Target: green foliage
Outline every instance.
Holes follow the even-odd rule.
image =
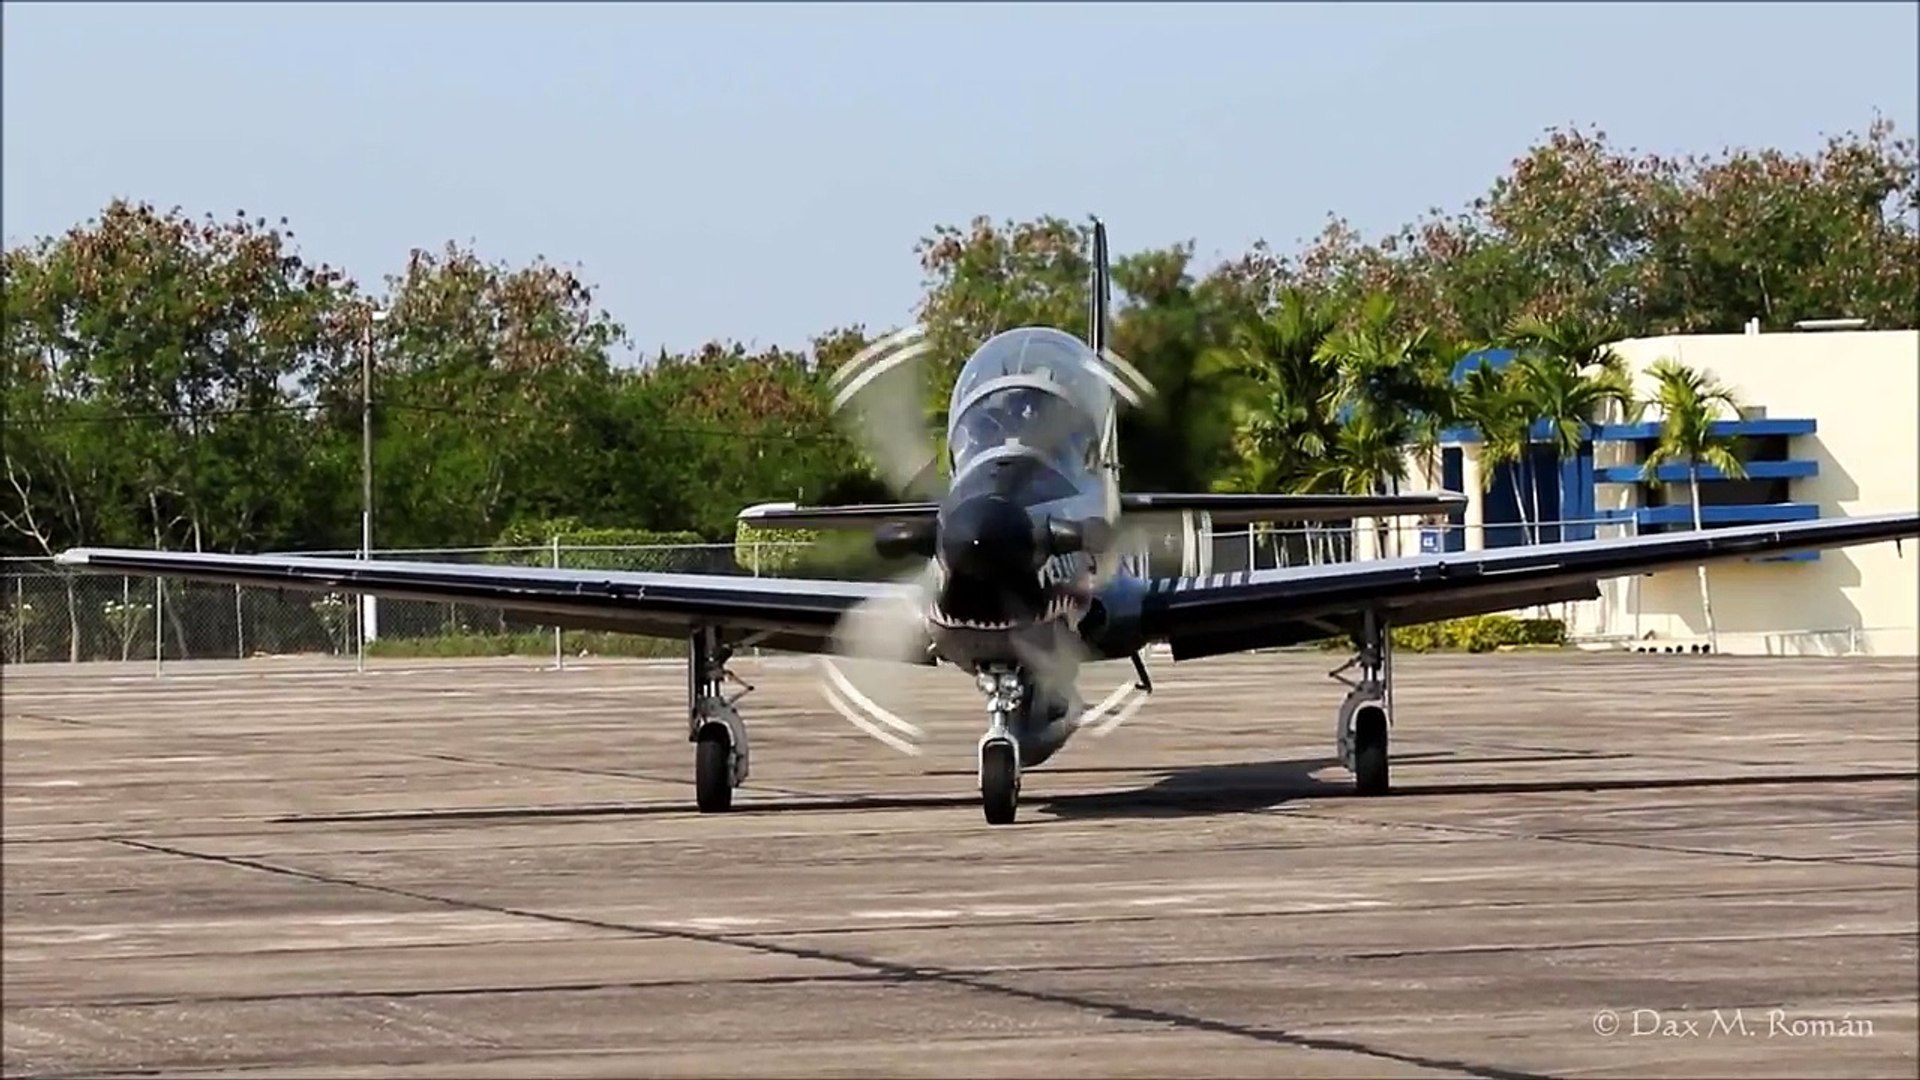
[[[553,657],[555,644],[551,630],[496,634],[466,633],[404,638],[384,637],[367,643],[368,656],[398,658]],[[564,631],[561,638],[561,654],[566,657],[664,658],[685,655],[685,643],[677,639],[661,639],[606,632]]]
[[[562,568],[679,572],[716,572],[722,569],[723,548],[689,549],[704,542],[702,536],[690,531],[660,531],[630,528],[584,526],[572,518],[518,522],[502,532],[486,561],[501,565],[554,566],[557,540],[558,565]]]
[[[1912,216],[1920,203],[1920,171],[1913,137],[1896,137],[1891,123],[1877,118],[1865,132],[1834,136],[1815,156],[1797,156],[1773,149],[1727,151],[1718,157],[1638,154],[1611,146],[1603,132],[1557,130],[1521,155],[1484,195],[1456,215],[1433,214],[1370,244],[1337,218],[1296,258],[1258,251],[1241,272],[1251,278],[1294,283],[1347,298],[1381,290],[1397,297],[1414,320],[1454,339],[1493,340],[1519,316],[1577,314],[1616,323],[1626,336],[1737,331],[1751,317],[1774,329],[1810,317],[1858,316],[1880,329],[1920,325],[1920,233]]]
[[[1735,479],[1745,477],[1732,439],[1712,434],[1711,425],[1717,420],[1738,418],[1738,403],[1732,392],[1711,375],[1663,357],[1647,369],[1657,387],[1650,403],[1661,411],[1659,439],[1644,461],[1643,476],[1657,481],[1657,469],[1675,461],[1686,465],[1695,491],[1694,506],[1698,528],[1697,470],[1704,463]]]
[[[809,554],[807,548],[823,540],[822,534],[814,530],[768,528],[740,521],[737,526],[734,544],[734,558],[739,565],[761,575],[776,576],[790,573],[805,563]]]
[[[562,547],[574,546],[589,547],[646,546],[697,544],[703,542],[699,534],[687,530],[671,531],[601,526],[586,526],[572,517],[517,522],[502,532],[495,543],[502,548],[547,547],[557,539]]]
[[[1566,642],[1566,625],[1559,619],[1522,619],[1500,613],[1445,621],[1392,628],[1394,646],[1414,652],[1445,651],[1488,652],[1503,648],[1535,646],[1564,646]]]
[[[1542,647],[1563,647],[1566,643],[1566,626],[1562,620],[1548,618],[1522,619],[1502,614],[1491,614],[1429,623],[1391,627],[1390,634],[1394,647],[1412,652],[1457,652],[1484,653],[1506,648]],[[1322,649],[1337,650],[1351,647],[1345,638],[1334,638],[1319,643]]]

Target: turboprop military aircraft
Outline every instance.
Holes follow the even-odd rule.
[[[960,668],[985,696],[988,722],[975,750],[979,792],[988,823],[1015,821],[1023,771],[1048,759],[1120,697],[1086,708],[1074,685],[1087,661],[1130,660],[1138,681],[1120,690],[1152,693],[1143,657],[1150,644],[1166,645],[1173,662],[1338,636],[1352,640],[1359,674],[1336,712],[1335,748],[1361,794],[1387,792],[1393,702],[1389,627],[1598,596],[1600,579],[1776,553],[1894,540],[1920,534],[1920,513],[1756,526],[1219,573],[1150,574],[1126,538],[1153,515],[1204,513],[1221,522],[1332,520],[1442,513],[1464,501],[1458,494],[1322,495],[1127,493],[1120,490],[1117,419],[1121,403],[1136,403],[1152,389],[1108,344],[1110,283],[1104,226],[1095,222],[1087,337],[1035,325],[994,334],[966,360],[951,390],[943,449],[933,450],[917,394],[894,392],[924,344],[908,334],[852,360],[833,375],[836,403],[857,413],[876,463],[899,494],[922,492],[922,500],[857,506],[764,505],[743,510],[741,520],[797,527],[870,530],[878,553],[913,560],[923,569],[912,580],[874,581],[557,569],[322,557],[72,549],[57,558],[74,569],[491,606],[546,625],[681,638],[689,642],[687,731],[695,750],[696,806],[703,812],[725,811],[749,773],[749,742],[727,665],[738,649],[756,647],[816,654],[829,666],[828,699],[852,720],[862,709],[881,722],[861,724],[876,735],[910,728],[830,667],[838,656]]]

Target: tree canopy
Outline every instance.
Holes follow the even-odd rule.
[[[301,253],[288,223],[242,212],[225,219],[117,200],[88,222],[4,253],[5,475],[0,511],[8,554],[45,554],[77,543],[241,550],[354,548],[358,542],[361,370],[372,348],[378,547],[483,546],[542,521],[731,538],[740,507],[769,500],[839,501],[888,497],[872,466],[829,415],[826,374],[893,327],[832,326],[809,342],[751,352],[719,333],[706,347],[629,366],[614,357],[629,335],[577,270],[543,261],[509,267],[457,245],[415,250],[376,289]],[[1804,156],[1766,148],[1671,158],[1618,149],[1600,131],[1554,130],[1528,149],[1467,208],[1426,217],[1370,242],[1337,217],[1297,252],[1279,255],[1265,243],[1215,268],[1196,267],[1191,244],[1116,256],[1115,347],[1153,381],[1160,394],[1122,421],[1123,478],[1131,490],[1385,490],[1404,478],[1394,447],[1430,445],[1444,422],[1480,423],[1493,453],[1514,453],[1530,419],[1551,421],[1556,445],[1576,444],[1579,426],[1621,398],[1602,346],[1611,339],[1674,332],[1737,332],[1750,318],[1777,329],[1806,318],[1857,317],[1878,328],[1920,326],[1920,175],[1914,141],[1880,120]],[[937,389],[986,335],[1024,323],[1083,329],[1090,223],[1049,216],[935,226],[916,246],[926,278],[920,311]],[[1454,385],[1453,366],[1475,347],[1519,347],[1525,361]],[[939,423],[944,393],[927,406]]]

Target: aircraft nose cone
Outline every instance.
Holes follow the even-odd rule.
[[[981,495],[960,502],[941,515],[940,552],[949,570],[957,574],[986,579],[1029,576],[1037,570],[1034,562],[1035,542],[1029,517],[1018,505],[998,495]]]

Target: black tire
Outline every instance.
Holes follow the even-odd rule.
[[[699,811],[703,813],[725,812],[731,807],[733,789],[730,764],[730,747],[726,732],[716,728],[710,728],[701,732],[696,747],[696,800]]]
[[[991,825],[1011,824],[1017,816],[1018,788],[1013,747],[997,743],[988,746],[982,751],[981,790],[985,819]]]
[[[1354,721],[1353,772],[1356,793],[1365,796],[1386,795],[1390,789],[1389,732],[1385,712],[1376,707],[1363,707]]]

